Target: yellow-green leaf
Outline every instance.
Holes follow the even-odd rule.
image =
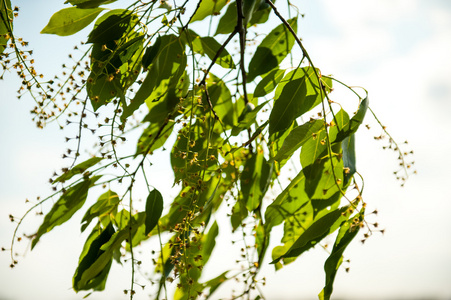
[[[74,7],[70,7],[61,10],[57,12],[50,18],[49,22],[41,32],[43,34],[55,34],[61,36],[68,36],[76,33],[84,28],[90,24],[97,17],[100,12],[104,10],[103,8],[82,9]]]

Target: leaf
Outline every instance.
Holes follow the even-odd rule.
[[[200,40],[204,51],[211,60],[213,60],[221,46],[221,44],[216,41],[213,37],[201,37]],[[225,68],[230,68],[232,69],[236,67],[231,56],[225,48],[224,48],[216,60],[215,63]]]
[[[69,3],[83,9],[91,8],[95,8],[101,5],[106,4],[112,3],[118,1],[116,0],[69,0],[65,1],[65,4]]]
[[[78,164],[54,180],[53,183],[60,182],[64,182],[70,179],[74,176],[78,174],[84,173],[86,170],[95,165],[103,159],[104,158],[97,157],[93,157],[83,162]]]
[[[98,15],[98,14],[104,10],[103,8],[98,8],[84,9],[73,7],[65,8],[57,12],[50,18],[49,22],[41,32],[41,34],[55,34],[61,36],[68,36],[74,34],[89,25]]]
[[[362,123],[369,105],[369,101],[368,97],[367,97],[363,99],[359,106],[359,108],[356,114],[351,118],[350,123],[350,129],[352,133],[356,132],[361,123]]]
[[[282,223],[289,215],[302,214],[305,212],[302,209],[310,200],[308,196],[305,191],[305,176],[301,170],[296,177],[292,179],[290,183],[277,197],[267,208],[265,212],[265,228],[266,232],[270,232],[272,227],[276,226]]]
[[[141,136],[138,141],[135,155],[150,153],[163,146],[169,137],[172,132],[174,127],[174,122],[170,120],[167,124],[163,123],[164,124],[156,123],[151,123],[143,132]]]
[[[318,131],[319,132],[324,129],[324,120],[311,120],[301,125],[292,129],[284,141],[281,148],[277,153],[273,160],[277,161],[281,161],[289,158],[297,149],[305,144],[308,140],[313,139],[313,135],[318,135]]]
[[[190,22],[192,23],[193,22],[202,20],[208,16],[218,14],[227,3],[229,1],[225,0],[202,0],[198,9],[192,18]]]
[[[313,247],[326,236],[333,231],[334,227],[333,225],[338,221],[346,217],[342,215],[350,208],[347,206],[343,207],[343,208],[335,210],[316,220],[305,231],[295,242],[286,253],[272,261],[271,264],[277,263],[280,259],[285,258],[297,257],[306,251]]]
[[[277,69],[272,71],[265,75],[262,79],[257,85],[254,91],[254,97],[262,97],[273,91],[276,87],[277,85],[283,77],[285,70]]]
[[[361,223],[363,220],[363,210],[359,213],[352,217],[341,226],[337,236],[331,253],[329,257],[326,261],[324,267],[326,274],[326,279],[325,286],[319,295],[318,294],[320,300],[329,300],[333,290],[333,285],[336,274],[339,268],[343,261],[343,254],[345,250],[350,243],[356,236],[360,228],[360,226],[354,224],[352,220],[359,220]]]
[[[110,220],[109,215],[111,213],[115,214],[117,211],[117,207],[120,201],[120,200],[116,192],[109,190],[100,196],[95,204],[91,206],[85,214],[82,220],[82,224],[81,231],[83,232],[89,225],[94,218],[98,217],[100,222],[102,223],[103,217],[107,216],[107,224]]]
[[[231,219],[232,231],[234,231],[240,226],[241,226],[243,220],[247,217],[249,213],[244,202],[242,198],[241,198],[237,200],[235,205],[233,206],[232,211]]]
[[[68,189],[53,206],[49,213],[44,217],[44,221],[39,228],[31,244],[31,250],[35,247],[41,236],[50,231],[55,227],[64,223],[67,221],[82,207],[86,200],[89,188],[101,177],[99,176],[92,177],[94,178],[87,179]]]
[[[264,160],[263,149],[257,148],[256,152],[247,160],[240,178],[241,184],[241,191],[243,195],[244,202],[249,212],[253,211],[260,205],[267,188],[266,184],[268,180],[269,172],[270,168],[265,159]]]
[[[356,113],[349,121],[348,125],[343,127],[343,129],[339,131],[335,140],[337,142],[341,141],[355,133],[358,129],[359,127],[362,123],[369,105],[369,101],[367,97],[362,100]]]
[[[344,184],[346,184],[350,179],[356,171],[356,163],[355,142],[355,135],[353,134],[350,136],[345,138],[342,142],[343,159],[344,173]]]
[[[149,108],[156,104],[152,101],[165,95],[172,84],[176,84],[183,75],[186,67],[187,59],[185,52],[185,47],[180,38],[173,35],[160,36],[161,42],[155,42],[157,43],[161,43],[161,46],[156,57],[150,67],[147,75],[129,106],[127,106],[124,110],[122,118],[125,118],[131,115],[145,102],[148,104]]]
[[[226,276],[229,271],[226,271],[224,272],[218,276],[208,281],[204,284],[205,286],[210,288],[207,296],[206,299],[209,299],[213,293],[217,290],[222,283],[226,282],[229,278],[226,277]]]
[[[266,251],[269,245],[269,232],[266,232],[265,228],[261,220],[259,224],[255,230],[256,233],[255,238],[255,242],[258,255],[258,262],[259,268],[263,262],[263,260],[265,256]]]
[[[271,112],[269,120],[269,133],[274,134],[275,132],[284,131],[291,126],[294,120],[301,115],[301,111],[302,103],[306,97],[307,91],[304,78],[300,78],[290,82],[286,84],[282,92],[278,98],[275,98],[274,106]]]
[[[145,235],[148,235],[155,226],[157,225],[162,213],[163,207],[164,201],[163,203],[163,198],[161,194],[158,190],[154,189],[150,193],[147,198],[145,212],[146,212],[145,227]]]
[[[100,247],[94,260],[90,260],[90,263],[84,268],[84,272],[77,278],[78,286],[81,287],[86,286],[111,264],[114,254],[120,250],[122,242],[131,236],[134,236],[139,227],[143,225],[145,216],[143,212],[133,216],[131,221],[129,218],[124,221],[121,227],[104,243]],[[117,214],[116,218],[123,218],[124,213],[125,214],[129,215],[129,212],[123,210],[123,211]]]
[[[327,134],[323,126],[317,133],[316,133],[307,140],[302,147],[300,155],[300,161],[303,168],[305,168],[315,163],[319,159],[322,154],[327,152]],[[308,175],[310,174],[306,174],[307,177],[312,177]]]
[[[87,43],[97,43],[104,44],[108,42],[120,39],[134,24],[132,19],[138,19],[129,12],[125,10],[120,12],[114,11],[108,13],[106,19],[105,17],[106,15],[101,18],[96,23],[95,27],[90,33],[88,37]],[[137,20],[133,21],[137,23]]]
[[[232,2],[228,7],[224,15],[220,19],[216,30],[215,35],[222,34],[229,34],[233,32],[237,23],[237,13],[236,2]]]
[[[254,108],[252,108],[254,103],[258,103],[256,98],[252,98],[249,104],[242,108],[242,111],[237,120],[238,122],[235,121],[235,115],[234,118],[234,125],[231,133],[233,136],[237,136],[239,134],[244,130],[249,129],[251,125],[255,123],[257,115],[262,108],[269,102],[269,100],[262,103]],[[241,103],[241,97],[235,104],[236,109]],[[260,134],[262,129],[267,126],[268,122],[266,122],[259,127],[261,127]]]
[[[147,48],[142,60],[143,68],[147,69],[153,62],[155,58],[156,58],[160,48],[161,44],[161,40],[162,39],[158,38],[157,39],[153,45]]]
[[[253,11],[249,10],[244,23],[247,23],[247,27],[251,27],[252,25],[257,24],[265,23],[268,19],[271,9],[269,5],[265,3],[265,0],[257,0],[257,2],[250,0],[245,3],[250,2],[253,6]],[[219,22],[216,30],[215,35],[220,34],[229,34],[233,32],[237,23],[237,11],[236,2],[232,2],[227,8],[226,12],[221,18]],[[274,4],[277,1],[273,1]]]
[[[267,73],[278,66],[291,50],[294,44],[295,40],[283,23],[271,31],[263,40],[257,48],[257,49],[249,64],[248,79],[249,82],[253,81],[257,76]],[[288,22],[295,32],[297,32],[297,18],[288,19]]]
[[[93,289],[97,291],[104,290],[109,271],[112,263],[112,258],[98,274],[92,274],[90,279],[83,284],[80,281],[84,274],[96,260],[98,260],[105,251],[100,248],[109,241],[115,232],[115,230],[110,222],[107,227],[99,234],[99,228],[95,227],[86,241],[80,257],[78,266],[73,277],[73,287],[76,292],[83,290]]]
[[[294,120],[315,107],[320,103],[325,96],[323,91],[321,91],[319,82],[316,73],[320,71],[309,67],[295,69],[288,73],[280,82],[276,89],[274,98],[275,100],[273,109],[270,116],[270,134],[280,131],[285,131],[291,125]],[[330,92],[330,89],[326,88],[326,92]],[[327,86],[332,86],[328,84]]]
[[[3,53],[6,48],[7,43],[10,38],[12,27],[13,29],[13,22],[8,21],[13,19],[13,13],[10,0],[5,0],[7,1],[0,1],[0,54]]]
[[[230,91],[226,84],[221,79],[214,75],[215,74],[210,73],[210,75],[206,82],[210,100],[215,111],[219,119],[224,122],[225,125],[232,126],[234,121],[233,108],[232,96]],[[202,99],[204,107],[209,107],[205,93]]]

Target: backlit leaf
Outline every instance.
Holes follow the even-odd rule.
[[[213,60],[221,46],[213,37],[201,37],[200,39],[203,49],[205,53],[209,58]],[[219,65],[225,68],[235,68],[235,65],[231,56],[226,49],[223,49],[219,56],[216,60],[215,62]]]
[[[257,208],[260,205],[264,195],[266,192],[266,185],[268,178],[270,168],[264,157],[262,149],[258,148],[256,152],[247,160],[240,178],[241,184],[241,191],[243,194],[244,201],[246,204],[246,208],[251,212]]]
[[[82,207],[86,200],[89,188],[101,177],[96,175],[94,178],[86,179],[66,190],[57,202],[53,206],[49,213],[47,213],[33,240],[32,239],[31,248],[33,249],[41,237],[41,236],[50,231],[55,227],[61,225],[67,221]]]
[[[93,157],[83,162],[78,164],[70,169],[66,172],[53,181],[54,183],[59,182],[64,182],[70,179],[75,175],[84,173],[87,169],[95,165],[103,159],[104,158],[97,157]]]
[[[134,16],[129,12],[125,10],[124,11],[120,10],[121,12],[117,11],[113,11],[108,13],[106,19],[105,16],[107,15],[101,17],[94,28],[89,35],[87,43],[99,43],[104,44],[109,41],[118,40],[128,30],[130,30],[131,23]]]
[[[217,15],[221,10],[227,3],[229,1],[225,0],[203,0],[200,4],[199,8],[191,20],[191,22],[193,22],[202,20],[208,16],[215,15]]]
[[[101,5],[106,4],[112,3],[118,1],[116,0],[68,0],[64,3],[66,4],[69,3],[83,9],[91,8],[95,8]]]
[[[8,41],[10,37],[11,32],[9,31],[13,29],[13,22],[8,21],[13,19],[13,13],[10,0],[5,0],[7,1],[0,1],[0,55],[5,49]]]
[[[265,75],[262,79],[257,85],[254,91],[254,97],[262,97],[273,91],[276,87],[277,85],[283,77],[285,70],[284,70],[277,69],[272,71]]]
[[[161,194],[158,190],[154,189],[149,194],[147,198],[145,212],[146,210],[145,229],[145,235],[149,234],[153,228],[157,225],[162,213],[163,207],[163,198]]]
[[[100,272],[96,274],[92,274],[90,279],[82,284],[81,284],[80,280],[82,276],[89,268],[105,251],[100,248],[109,241],[115,232],[115,230],[110,222],[105,229],[99,233],[99,228],[94,228],[92,232],[86,241],[80,257],[78,266],[73,277],[73,287],[76,292],[83,290],[87,290],[92,289],[97,291],[104,290],[108,274],[112,263],[112,259],[108,262]]]
[[[279,150],[274,158],[277,161],[281,161],[288,158],[300,147],[305,144],[308,140],[313,139],[315,135],[318,136],[318,132],[322,131],[324,128],[324,120],[311,120],[302,125],[299,126],[290,131],[290,132],[284,141],[280,150]]]
[[[333,231],[334,227],[333,225],[337,223],[341,219],[345,220],[346,217],[342,214],[350,208],[346,206],[340,209],[335,210],[318,219],[313,222],[295,242],[286,253],[279,257],[275,259],[272,263],[277,263],[280,259],[285,258],[296,257],[313,247],[326,236]]]
[[[117,212],[117,207],[120,201],[119,196],[114,191],[109,190],[100,196],[95,204],[91,206],[85,214],[82,220],[82,224],[81,231],[83,232],[91,222],[94,218],[98,217],[100,222],[103,223],[102,220],[105,219],[109,222],[110,218],[109,217],[110,212],[113,214]]]
[[[51,18],[49,22],[41,32],[42,33],[50,34],[54,34],[62,36],[66,36],[74,34],[87,26],[97,17],[99,13],[103,11],[103,8],[98,8],[84,9],[73,7],[65,8],[55,13]]]
[[[361,212],[347,221],[341,226],[337,236],[331,253],[329,257],[326,261],[324,267],[326,274],[326,279],[325,286],[319,295],[318,294],[320,300],[329,300],[333,290],[333,283],[337,272],[339,268],[343,261],[343,254],[346,248],[355,237],[360,229],[360,226],[353,224],[353,220],[359,220],[361,223],[363,220],[363,215],[364,211],[362,210]]]
[[[249,82],[254,80],[259,75],[265,74],[278,66],[291,50],[294,44],[295,39],[285,26],[283,23],[271,31],[263,40],[257,48],[257,49],[249,64],[249,69],[248,78]],[[287,21],[296,33],[297,30],[297,18],[293,18]]]

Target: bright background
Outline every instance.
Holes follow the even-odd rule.
[[[357,136],[358,152],[358,168],[366,180],[364,196],[371,212],[375,208],[380,212],[374,220],[387,230],[384,235],[376,234],[363,245],[357,241],[344,253],[351,261],[349,274],[340,269],[335,285],[334,299],[451,299],[451,199],[450,195],[451,169],[451,140],[448,130],[451,124],[451,2],[447,0],[381,0],[377,1],[357,0],[320,0],[316,1],[293,1],[306,16],[300,23],[299,32],[315,64],[323,73],[330,74],[351,85],[364,86],[369,92],[371,106],[397,142],[409,141],[406,150],[414,150],[415,167],[419,174],[410,178],[403,189],[392,174],[397,168],[396,154],[381,149],[385,143],[372,139],[380,133],[369,113],[364,121],[373,128]],[[6,80],[0,82],[0,95],[2,107],[0,111],[0,246],[8,248],[14,227],[8,218],[9,213],[19,217],[29,206],[25,204],[25,199],[48,194],[50,190],[48,179],[53,172],[65,165],[59,158],[66,148],[63,134],[53,125],[43,131],[36,129],[28,112],[35,106],[28,97],[18,101],[14,95],[20,83],[13,74],[6,74]],[[71,220],[68,226],[56,228],[42,240],[32,253],[23,244],[20,253],[26,255],[13,270],[9,269],[10,260],[7,252],[0,253],[0,299],[81,299],[84,294],[75,295],[71,288],[71,280],[85,236],[80,235],[77,220]],[[63,38],[38,34],[53,13],[63,7],[63,0],[33,1],[12,1],[21,8],[20,15],[15,24],[16,34],[29,41],[37,63],[37,69],[46,74],[59,73],[61,64],[67,62],[67,55],[76,43],[84,39],[86,30],[72,37]],[[264,289],[267,299],[315,299],[324,284],[322,266],[327,254],[317,248],[275,274],[271,267],[265,270],[268,284]],[[92,295],[89,299],[127,299],[121,291],[130,287],[128,267],[113,265],[105,292]],[[41,219],[30,217],[26,228],[37,228]],[[146,291],[138,293],[135,299],[147,299]],[[227,243],[216,254],[227,251]]]

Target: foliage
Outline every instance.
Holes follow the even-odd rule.
[[[85,209],[81,230],[91,229],[81,254],[73,279],[74,291],[103,291],[113,260],[132,263],[130,298],[135,294],[135,272],[140,263],[135,257],[135,249],[150,240],[158,240],[159,247],[154,262],[155,275],[159,282],[155,297],[162,297],[168,282],[177,281],[174,299],[188,299],[211,296],[225,281],[244,277],[244,292],[234,298],[250,295],[261,297],[258,287],[262,282],[259,272],[269,250],[276,270],[280,269],[331,235],[335,237],[334,247],[325,263],[325,286],[318,297],[330,299],[334,280],[346,248],[362,228],[366,228],[365,239],[374,231],[365,220],[365,203],[362,197],[363,180],[356,169],[355,135],[370,108],[367,91],[353,88],[317,69],[297,34],[300,14],[292,4],[275,6],[270,0],[208,0],[177,2],[137,1],[122,9],[108,9],[106,5],[116,1],[88,0],[65,1],[70,6],[55,13],[41,32],[63,36],[74,34],[94,22],[86,41],[84,53],[62,82],[41,80],[13,35],[11,2],[1,0],[0,49],[5,70],[8,55],[15,53],[24,86],[19,90],[19,98],[28,91],[38,104],[32,112],[38,128],[67,116],[67,127],[76,124],[78,132],[75,138],[66,138],[75,142],[75,150],[68,150],[64,157],[72,160],[71,165],[51,179],[55,193],[37,203],[19,220],[18,227],[30,211],[52,198],[57,200],[32,238],[33,249],[43,235],[72,218],[78,210]],[[229,217],[233,231],[241,232],[245,249],[245,270],[229,270],[214,278],[205,280],[202,270],[209,260],[221,229],[214,219],[227,217],[218,210],[225,205],[232,207]],[[153,187],[152,179],[159,171],[152,169],[152,161],[165,156],[169,160],[174,176],[173,189],[178,191],[173,199],[164,199],[158,187]],[[333,86],[338,84],[350,89],[351,110],[346,111],[342,104],[333,100]],[[81,153],[82,139],[88,130],[101,140],[84,160]],[[282,224],[285,231],[279,245],[270,250],[269,241],[273,228]],[[140,196],[136,189],[139,184],[149,188],[145,207],[139,209],[136,201]],[[90,208],[84,205],[91,190],[107,189]],[[125,142],[137,131],[142,132],[134,147],[126,148]],[[287,163],[299,170],[289,182],[283,179],[291,174]],[[400,151],[401,168],[409,167]],[[286,18],[277,10],[282,8],[292,17]],[[391,137],[389,146],[401,151]],[[275,27],[268,21],[270,17],[278,21]]]

